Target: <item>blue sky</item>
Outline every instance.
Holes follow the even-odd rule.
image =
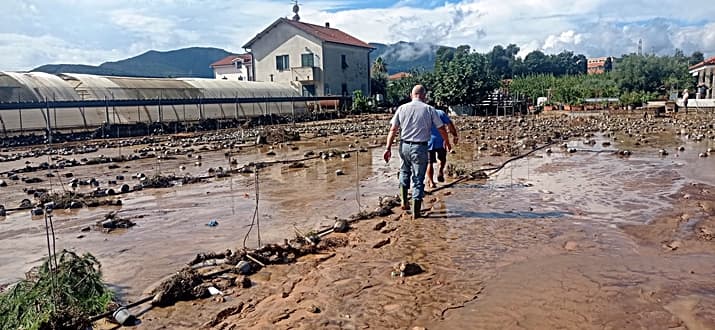
[[[679,47],[688,55],[697,49],[711,56],[715,55],[715,9],[710,0],[688,0],[687,10],[679,0],[454,0],[447,1],[389,0],[366,1],[352,0],[302,0],[300,15],[304,21],[319,24],[326,22],[367,42],[390,43],[404,41],[455,46],[466,44],[480,51],[486,51],[497,44],[515,43],[521,47],[522,54],[537,49],[550,53],[570,50],[590,56],[618,55],[635,51],[639,39],[643,40],[644,50],[667,55]],[[292,16],[290,0],[2,0],[3,18],[0,22],[0,70],[28,70],[43,64],[54,63],[98,64],[137,55],[149,50],[168,50],[193,46],[211,46],[239,53],[243,44],[277,18]]]

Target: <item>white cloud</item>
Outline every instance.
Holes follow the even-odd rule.
[[[119,59],[127,56],[127,54],[113,49],[108,50],[94,49],[88,49],[83,46],[70,44],[63,40],[49,35],[37,36],[30,36],[18,34],[0,33],[0,57],[2,62],[3,70],[28,70],[43,64],[60,63],[78,63],[96,65],[108,60]],[[32,48],[27,46],[32,44]]]
[[[354,0],[317,0],[304,2],[300,14],[304,21],[320,24],[327,22],[365,41],[390,43],[402,40],[453,46],[467,44],[480,51],[487,51],[497,44],[517,43],[522,50],[521,54],[536,49],[554,53],[567,49],[593,56],[614,55],[635,51],[639,39],[643,39],[644,50],[671,54],[677,46],[688,53],[698,49],[709,55],[715,55],[715,7],[707,0],[691,0],[685,8],[680,0],[475,0],[433,1],[395,0],[393,6],[386,8],[344,9],[369,6],[370,2]],[[3,11],[13,15],[5,15],[0,23],[0,70],[21,70],[52,62],[96,64],[100,62],[136,55],[151,49],[166,50],[190,46],[212,46],[240,52],[243,44],[277,18],[292,16],[291,7],[286,0],[245,0],[229,2],[216,0],[3,0]]]

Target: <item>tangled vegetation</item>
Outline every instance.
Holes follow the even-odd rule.
[[[29,272],[26,279],[18,283],[0,295],[0,325],[2,329],[84,329],[90,325],[89,319],[92,315],[104,312],[112,301],[113,293],[103,282],[101,276],[101,265],[92,255],[88,254],[81,256],[69,251],[62,251],[57,258],[57,267],[53,267],[53,262],[47,260],[39,267]]]

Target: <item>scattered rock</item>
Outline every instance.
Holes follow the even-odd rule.
[[[573,241],[569,241],[564,244],[564,249],[568,251],[573,251],[577,249],[579,244]]]
[[[382,247],[391,243],[391,239],[389,237],[384,239],[383,239],[372,245],[374,246],[372,246],[374,249],[378,249]]]
[[[3,180],[0,180],[0,187],[7,187],[7,183]]]
[[[245,289],[248,288],[252,287],[252,283],[249,277],[247,276],[240,276],[242,277],[237,277],[235,280],[235,285]]]
[[[31,215],[34,216],[40,216],[44,214],[44,210],[41,208],[38,207],[31,210]]]
[[[345,175],[344,171],[341,169],[337,169],[335,172],[336,175],[340,176]]]
[[[383,220],[375,224],[376,225],[372,228],[377,231],[378,231],[384,228],[386,225],[387,224],[386,221]]]
[[[234,267],[236,268],[238,273],[244,275],[250,275],[251,273],[252,268],[250,263],[246,261],[242,260],[238,262],[238,264]]]
[[[18,207],[24,209],[31,208],[32,206],[32,204],[30,200],[28,199],[23,199]]]
[[[321,312],[321,309],[317,306],[313,304],[306,310],[311,313],[317,314]]]
[[[424,272],[424,271],[421,266],[415,263],[406,262],[402,262],[397,265],[394,268],[395,273],[398,273],[400,277],[404,277],[413,276]]]
[[[302,162],[296,162],[289,165],[288,168],[295,169],[304,168],[308,167]]]
[[[335,232],[339,233],[343,233],[347,232],[350,228],[349,224],[347,220],[344,220],[340,219],[342,220],[337,220],[334,224],[333,228]]]
[[[681,242],[676,240],[677,241],[666,242],[668,243],[663,244],[663,247],[668,250],[673,251],[674,251],[681,247],[682,245],[682,243]]]
[[[81,230],[81,232],[87,232],[91,230],[91,227],[89,226],[85,226],[87,227],[83,227]]]

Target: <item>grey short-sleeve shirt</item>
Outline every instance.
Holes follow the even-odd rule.
[[[401,140],[413,142],[425,142],[430,141],[432,124],[438,128],[443,126],[444,124],[433,107],[428,105],[421,101],[416,99],[411,102],[403,105],[398,108],[390,122],[392,126],[401,127]]]

